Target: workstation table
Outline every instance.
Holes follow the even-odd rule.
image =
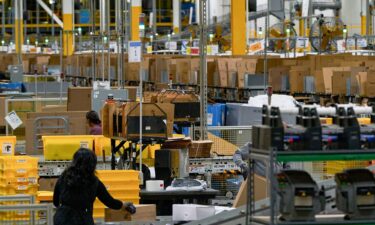
[[[160,216],[172,215],[172,210],[173,204],[198,204],[207,205],[209,202],[209,200],[215,198],[219,194],[219,190],[209,189],[198,191],[191,190],[185,191],[187,190],[169,191],[151,191],[141,190],[140,192],[141,204],[156,204],[157,208],[157,215]]]

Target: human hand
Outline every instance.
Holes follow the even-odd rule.
[[[136,208],[133,203],[129,202],[124,202],[123,205],[124,210],[128,211],[130,214],[135,214],[136,212]]]

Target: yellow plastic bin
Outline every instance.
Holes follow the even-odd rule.
[[[53,160],[51,161],[60,160],[72,160],[74,153],[80,148],[84,148],[93,149],[94,143],[94,139],[95,139],[93,135],[78,135],[74,136],[44,136],[42,137],[44,149],[44,156],[45,160]]]
[[[103,156],[103,150],[104,150],[106,158],[111,156],[111,139],[100,135],[98,136],[94,136],[95,138],[95,154],[98,156]]]
[[[38,185],[0,185],[0,195],[16,195],[20,194],[29,195],[36,195],[38,190]]]
[[[15,154],[16,138],[15,136],[0,136],[0,147],[1,151],[0,152],[0,156],[12,156]]]
[[[38,158],[34,157],[26,156],[0,156],[0,170],[17,169],[37,169],[38,167]]]

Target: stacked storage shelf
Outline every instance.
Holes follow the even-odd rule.
[[[38,189],[38,158],[31,157],[27,156],[0,156],[0,195],[31,195],[36,196]],[[0,212],[0,220],[28,220],[30,217],[30,213],[23,211],[13,211],[11,212]],[[1,204],[11,205],[16,203],[10,202],[5,202]],[[18,201],[17,204],[21,204]]]
[[[102,181],[111,195],[116,199],[120,200],[124,202],[131,202],[134,204],[139,204],[140,197],[139,196],[140,189],[139,188],[139,171],[111,170],[98,170],[97,173],[98,178]],[[99,219],[104,217],[104,213],[106,206],[97,199],[94,204],[94,218]]]

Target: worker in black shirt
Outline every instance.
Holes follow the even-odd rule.
[[[124,209],[134,214],[136,210],[132,203],[124,203],[113,198],[108,192],[103,183],[99,180],[95,174],[97,159],[92,150],[81,148],[74,155],[72,164],[65,170],[58,180],[54,191],[53,202],[57,209],[54,218],[54,225],[94,225],[93,214],[93,204],[96,198],[96,197],[109,208],[117,210]]]

